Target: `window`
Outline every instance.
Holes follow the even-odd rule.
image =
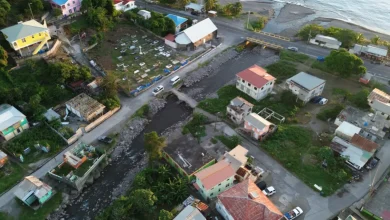
[[[230,178],[229,178],[225,181],[229,181]]]
[[[26,41],[25,37],[24,39],[23,37],[22,42],[25,43]]]
[[[260,89],[263,90],[265,88],[263,87]]]
[[[227,187],[231,184],[227,184],[226,187]]]
[[[251,85],[249,82],[248,84],[249,88]]]
[[[39,36],[41,36],[41,33],[39,33]]]
[[[242,82],[245,83],[245,80],[242,79]]]
[[[220,184],[222,183],[218,184],[218,186],[222,185]]]
[[[12,43],[14,44],[12,45],[17,46],[17,43],[15,42]]]
[[[270,84],[271,85],[274,83],[271,81]]]
[[[254,87],[254,90],[257,90],[257,87]]]
[[[222,190],[220,189],[217,191],[220,192]]]
[[[31,35],[32,38],[34,38],[34,35]]]
[[[72,9],[69,9],[69,13],[72,13]]]
[[[213,193],[211,193],[210,196],[213,196]]]
[[[70,6],[70,3],[67,3],[67,6]]]
[[[73,1],[73,4],[75,4],[75,1]]]

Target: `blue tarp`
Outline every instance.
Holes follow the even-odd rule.
[[[180,68],[180,66],[174,66],[173,70],[175,71],[176,70]]]
[[[318,55],[317,60],[321,62],[325,61],[325,58],[321,56],[319,56]]]
[[[180,64],[183,66],[186,65],[188,62],[188,60],[186,60]]]

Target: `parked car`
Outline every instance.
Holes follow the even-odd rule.
[[[373,157],[368,163],[366,166],[366,168],[370,170],[375,168],[379,162],[379,158],[375,157]]]
[[[325,60],[326,59],[322,56],[318,56],[317,59],[317,61],[324,62]]]
[[[143,62],[139,64],[141,67],[145,65],[145,63]]]
[[[318,102],[318,104],[323,105],[327,104],[328,100],[329,99],[323,98]]]
[[[263,181],[261,181],[257,183],[256,184],[260,190],[265,190],[267,187],[266,183]]]
[[[274,187],[273,186],[269,186],[271,187],[268,187],[261,191],[265,194],[263,195],[270,196],[276,193],[276,191]]]
[[[172,66],[173,65],[169,64],[165,67],[168,69],[172,67]]]
[[[316,104],[319,103],[322,98],[325,98],[321,96],[318,96],[314,97],[309,101]]]
[[[296,47],[288,47],[287,49],[291,51],[298,52],[298,48]]]
[[[302,214],[303,214],[303,210],[299,207],[297,207],[292,210],[284,214],[284,218],[287,220],[291,220],[296,218]]]
[[[161,93],[164,89],[165,88],[161,85],[158,86],[154,89],[152,93],[153,93],[154,97],[155,96]]]
[[[113,139],[109,137],[105,136],[102,136],[98,138],[98,140],[104,143],[108,144],[112,143]]]

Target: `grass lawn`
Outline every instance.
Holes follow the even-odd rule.
[[[2,168],[0,170],[0,195],[3,191],[4,192],[10,188],[23,178],[27,171],[22,166],[11,161],[8,161],[6,165]]]
[[[150,108],[148,104],[146,104],[142,106],[130,117],[133,118],[139,117],[141,118],[145,118],[147,117],[149,112],[149,108]]]
[[[15,155],[19,154],[23,154],[24,149],[30,147],[31,151],[28,155],[23,155],[25,164],[35,162],[41,159],[49,157],[58,153],[66,144],[64,140],[47,126],[43,124],[39,126],[30,128],[7,143],[4,149],[15,154]],[[38,143],[50,147],[49,153],[45,153],[41,150],[37,150],[33,145]]]
[[[20,200],[20,206],[21,210],[20,214],[19,219],[28,220],[41,220],[46,219],[47,216],[57,208],[61,204],[62,200],[62,192],[58,192],[40,208],[36,211],[25,205],[24,206]]]
[[[204,125],[206,124],[208,120],[207,117],[201,114],[196,113],[193,115],[193,119],[184,126],[183,129],[182,133],[185,134],[191,133],[193,136],[199,140],[202,137],[206,136],[206,130]]]
[[[299,126],[289,125],[280,125],[278,131],[260,146],[264,149],[284,166],[309,186],[316,190],[313,185],[316,184],[322,187],[325,196],[331,195],[333,193],[342,186],[344,185],[348,177],[341,179],[337,179],[334,172],[329,171],[321,166],[323,160],[317,155],[321,147],[315,146],[317,141],[313,137],[313,133],[305,128]],[[347,173],[348,171],[343,162],[338,169],[344,169]]]
[[[71,171],[75,170],[72,166],[67,163],[64,163],[60,168],[58,167],[55,168],[55,174],[59,176],[64,176],[68,175]]]
[[[83,163],[80,167],[73,172],[74,175],[81,177],[83,177],[85,173],[86,173],[93,164],[93,160],[94,162],[93,158],[92,160],[88,160]]]
[[[283,60],[281,60],[277,62],[269,65],[266,68],[268,73],[269,73],[276,78],[276,83],[279,84],[298,73],[298,71],[293,63]]]
[[[215,136],[214,138],[220,141],[226,146],[230,149],[232,149],[236,147],[237,145],[241,144],[241,139],[240,137],[235,135],[230,137],[229,137],[222,135],[217,135],[219,136]]]
[[[14,218],[6,213],[2,212],[0,212],[0,219],[3,220],[14,220]]]

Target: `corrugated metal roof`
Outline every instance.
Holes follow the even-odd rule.
[[[201,12],[203,8],[203,5],[198,4],[194,3],[190,3],[184,7],[186,8],[184,9],[192,9],[196,11]]]
[[[206,220],[206,219],[198,209],[190,205],[189,205],[180,212],[174,219],[175,220]]]
[[[382,48],[376,45],[368,45],[367,48],[366,52],[369,53],[374,54],[380,56],[387,56],[388,51],[387,48]]]
[[[12,106],[7,104],[3,104],[1,105],[0,106],[0,131],[2,131],[7,128],[24,119],[26,116]]]
[[[183,31],[191,41],[193,43],[197,42],[198,41],[217,30],[217,28],[212,21],[208,18],[207,18],[188,28]]]
[[[205,189],[210,189],[217,185],[223,181],[235,175],[235,170],[231,167],[229,163],[223,160],[222,160],[217,163],[211,166],[206,168],[195,174],[195,175],[202,183]]]
[[[180,33],[180,34],[176,36],[175,41],[177,43],[182,45],[186,45],[191,43],[191,41],[185,33]]]
[[[261,88],[262,87],[270,81],[277,79],[271,75],[264,69],[257,65],[254,65],[238,73],[237,76],[253,85],[257,88]]]
[[[371,101],[375,100],[379,100],[379,101],[387,103],[390,102],[390,95],[385,92],[380,90],[376,88],[369,94],[369,95],[367,99]]]
[[[165,17],[167,17],[174,21],[175,25],[178,26],[182,24],[188,20],[189,19],[185,18],[175,15],[171,14],[169,14]]]
[[[310,91],[319,86],[325,83],[325,80],[319,78],[304,72],[301,72],[288,79],[287,82],[292,81],[297,84]]]
[[[337,137],[334,137],[332,141],[345,147],[339,154],[345,157],[348,157],[350,162],[360,167],[359,168],[359,169],[363,167],[373,155],[373,153],[371,153],[359,148],[348,142],[336,136]]]
[[[250,113],[250,114],[246,116],[244,120],[250,123],[251,125],[251,126],[255,127],[260,130],[266,127],[267,126],[271,125],[272,123],[263,118],[257,114],[255,113]]]
[[[69,0],[52,0],[55,4],[60,5],[60,6],[66,4],[66,2]]]
[[[37,34],[43,31],[47,31],[48,30],[46,25],[43,25],[38,22],[34,20],[30,20],[25,22],[24,22],[2,29],[1,31],[6,37],[7,35],[6,40],[11,43],[19,39],[21,39],[32,35]]]
[[[351,137],[356,134],[360,134],[359,133],[361,130],[361,128],[354,125],[346,121],[343,121],[340,125],[336,130],[336,135],[339,132],[348,136]]]
[[[376,143],[363,137],[358,134],[355,134],[352,138],[350,142],[354,145],[366,151],[373,153],[376,151],[379,145]]]
[[[282,214],[278,208],[269,200],[256,185],[253,181],[247,179],[240,183],[225,191],[218,195],[218,199],[232,217],[237,220],[278,220],[282,218]],[[249,196],[253,196],[252,198]]]

